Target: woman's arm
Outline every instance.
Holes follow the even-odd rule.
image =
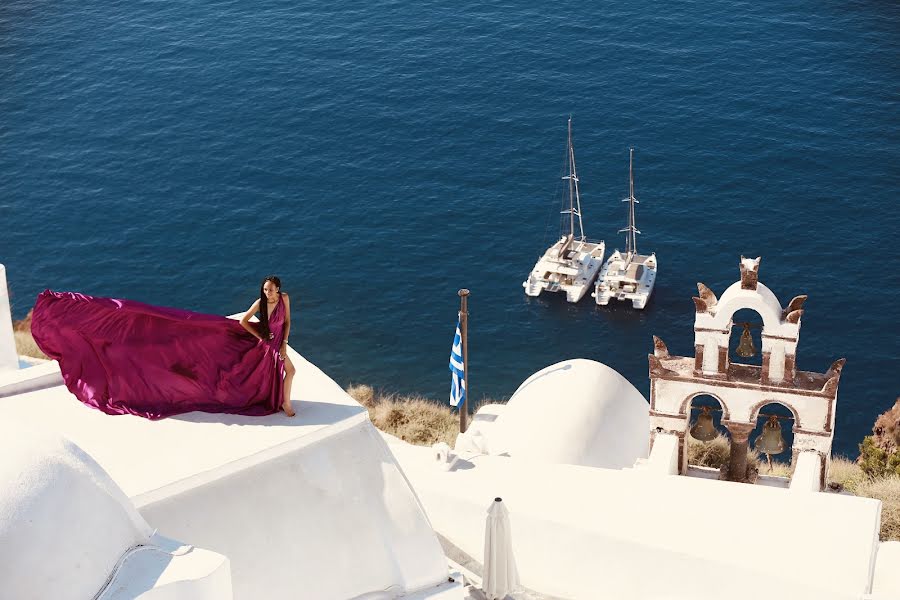
[[[285,357],[290,333],[291,321],[290,300],[287,292],[282,294],[284,305],[284,309],[285,313],[284,318],[284,335],[281,347],[281,354]]]
[[[242,327],[259,340],[262,340],[262,338],[254,327],[250,325],[250,318],[258,312],[260,300],[258,298],[245,313],[240,320]]]

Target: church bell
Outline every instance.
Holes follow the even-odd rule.
[[[714,439],[717,435],[717,433],[709,407],[703,406],[700,413],[697,417],[695,424],[690,428],[690,435],[696,439],[705,442]]]
[[[755,356],[756,352],[750,331],[750,323],[743,323],[743,332],[742,332],[739,344],[735,352],[739,357],[748,358]]]
[[[764,425],[762,434],[757,439],[755,443],[755,448],[758,452],[770,455],[776,455],[782,453],[785,447],[785,442],[782,436],[782,429],[779,420],[777,416],[771,415],[768,420]]]

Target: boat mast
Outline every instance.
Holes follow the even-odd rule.
[[[574,150],[572,142],[571,119],[570,115],[568,122],[567,160],[569,168],[569,175],[562,178],[569,180],[570,202],[569,209],[562,212],[570,214],[570,238],[575,239],[575,217],[577,214],[580,234],[579,241],[585,241],[585,236],[583,230],[583,225],[581,213],[580,197],[577,174],[575,165]]]
[[[629,197],[622,202],[629,202],[628,225],[625,229],[620,230],[620,232],[627,232],[626,239],[626,248],[627,258],[630,260],[632,256],[637,253],[636,240],[636,234],[642,233],[635,227],[635,212],[634,205],[640,202],[634,197],[633,159],[633,148],[631,148],[629,159]]]

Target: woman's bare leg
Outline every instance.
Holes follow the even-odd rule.
[[[296,370],[289,358],[286,355],[284,359],[285,365],[284,394],[282,408],[289,418],[295,416],[291,401],[291,393],[292,381],[295,374]]]

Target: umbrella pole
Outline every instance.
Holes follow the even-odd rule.
[[[459,429],[460,433],[465,433],[467,428],[468,412],[468,401],[470,386],[468,372],[467,337],[467,319],[468,315],[467,306],[467,298],[470,293],[468,289],[463,288],[457,292],[461,300],[461,305],[459,315],[462,349],[465,393],[464,391],[463,401],[459,407],[459,417],[460,415]]]

